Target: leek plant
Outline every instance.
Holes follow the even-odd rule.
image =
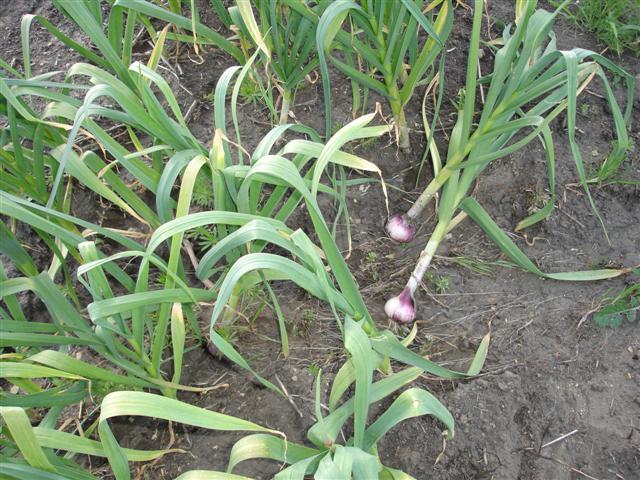
[[[539,137],[546,151],[551,198],[542,209],[521,221],[515,229],[520,230],[545,219],[551,214],[555,199],[555,166],[554,147],[550,124],[557,116],[566,111],[570,144],[578,174],[594,212],[602,224],[586,184],[585,170],[575,136],[576,124],[576,99],[596,75],[602,78],[615,124],[618,148],[627,148],[630,142],[627,131],[633,99],[633,77],[602,56],[586,50],[558,51],[552,30],[553,22],[557,14],[535,9],[536,1],[519,2],[515,27],[508,25],[503,33],[503,46],[496,52],[493,73],[477,81],[477,67],[482,9],[482,0],[476,0],[468,60],[466,85],[457,120],[452,132],[444,165],[440,168],[440,155],[433,143],[430,147],[437,173],[412,207],[404,214],[393,215],[387,225],[387,231],[392,238],[400,242],[411,241],[414,231],[413,222],[437,193],[441,194],[437,224],[402,293],[386,302],[386,313],[398,322],[411,322],[415,317],[414,295],[439,245],[447,233],[468,214],[514,262],[527,271],[556,280],[592,280],[608,278],[626,273],[627,269],[553,273],[544,273],[530,261],[495,223],[475,199],[468,194],[470,187],[489,163],[513,153]],[[627,104],[625,114],[621,111],[605,73],[605,69],[627,80]],[[490,84],[479,118],[474,121],[476,90],[479,82]],[[518,135],[528,128],[532,130],[525,135]],[[453,217],[459,208],[464,211]]]
[[[399,147],[406,150],[410,148],[409,131],[404,108],[411,99],[417,86],[430,80],[435,73],[434,62],[441,52],[452,27],[453,14],[450,0],[436,0],[426,5],[426,12],[431,14],[432,18],[427,18],[422,11],[423,1],[409,0],[389,1],[382,0],[366,1],[337,0],[326,9],[319,21],[316,40],[323,81],[327,127],[325,131],[330,132],[331,121],[330,88],[327,59],[336,68],[361,87],[378,93],[388,100],[398,132]],[[345,18],[350,19],[351,32],[341,30]],[[357,67],[352,51],[364,65],[364,71]],[[345,57],[341,59],[331,53],[339,48]],[[426,33],[427,39],[420,41],[422,30]]]

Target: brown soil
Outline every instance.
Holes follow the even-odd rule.
[[[490,261],[500,259],[500,252],[471,221],[467,221],[451,233],[433,265],[433,277],[449,281],[445,292],[437,293],[434,285],[419,294],[419,331],[414,348],[449,366],[461,368],[471,357],[482,336],[490,331],[493,338],[483,375],[465,382],[436,382],[424,379],[416,383],[436,393],[456,418],[457,434],[444,451],[440,425],[429,417],[408,421],[395,428],[378,446],[384,463],[422,479],[516,479],[521,480],[640,479],[640,341],[637,324],[626,323],[616,330],[596,327],[590,318],[582,319],[611,288],[616,292],[634,279],[626,277],[605,282],[565,283],[544,280],[518,270],[496,267],[485,276],[451,261],[455,256]],[[287,402],[257,385],[242,372],[198,349],[188,354],[182,382],[207,386],[216,383],[222,387],[205,395],[182,394],[182,399],[203,407],[241,417],[285,432],[290,440],[304,442],[305,431],[313,422],[313,379],[308,366],[322,366],[326,387],[344,358],[335,322],[318,305],[287,284],[275,284],[292,331],[290,357],[284,360],[278,353],[277,332],[270,314],[265,314],[242,333],[236,345],[263,377],[278,379],[287,387],[303,417]],[[528,244],[520,234],[512,238],[545,271],[640,265],[640,187],[618,184],[592,187],[592,193],[612,238],[609,246],[580,188],[571,186],[578,180],[561,118],[554,125],[558,178],[558,203],[551,219],[527,230]],[[416,241],[409,247],[398,246],[385,237],[382,228],[386,216],[381,189],[374,183],[348,193],[354,248],[348,261],[381,328],[390,326],[382,311],[385,299],[399,291],[433,226],[432,213],[425,214]],[[547,184],[542,147],[534,144],[489,168],[482,177],[475,197],[508,233],[526,213],[536,192],[544,192]],[[413,153],[398,152],[390,138],[358,147],[357,153],[379,164],[390,189],[392,210],[405,209],[420,194],[414,183],[424,144],[419,109],[422,90],[407,111],[412,128]],[[146,478],[170,479],[189,469],[225,470],[231,445],[242,436],[175,425],[176,447],[188,449],[189,454],[167,456],[145,471]],[[205,50],[204,64],[191,63],[183,47],[179,62],[183,73],[176,79],[168,74],[185,112],[193,103],[190,126],[203,143],[212,139],[212,111],[203,97],[212,91],[219,76],[232,62],[218,52]],[[612,126],[599,82],[578,100],[590,114],[579,114],[579,142],[586,158],[595,163],[606,153],[612,138]],[[454,31],[449,40],[443,122],[446,131],[453,123],[451,101],[463,85],[471,12],[458,6]],[[2,58],[20,63],[19,18],[24,13],[40,13],[58,24],[63,20],[48,3],[27,1],[1,5]],[[166,422],[121,418],[115,432],[122,444],[139,448],[158,448],[167,445],[169,435]],[[36,73],[62,68],[77,59],[37,26],[31,38]],[[299,91],[294,110],[297,120],[323,131],[322,89],[318,82]],[[270,128],[266,111],[248,104],[239,110],[244,145],[249,151]],[[555,28],[560,48],[579,47],[602,51],[594,39],[560,18]],[[333,76],[334,123],[344,123],[351,119],[350,85],[337,74]],[[236,472],[257,478],[270,478],[281,466],[272,462],[246,462]],[[512,1],[491,1],[489,15],[507,22],[512,20]],[[640,178],[640,161],[637,148],[623,171],[624,178]],[[640,62],[632,56],[611,58],[640,79]],[[640,141],[640,97],[636,94],[632,135]],[[200,2],[203,23],[214,24],[207,2]],[[491,55],[486,55],[482,71],[490,71]],[[442,148],[447,142],[443,133],[436,138]],[[423,186],[429,179],[429,172],[418,182]],[[556,438],[576,432],[550,445]]]

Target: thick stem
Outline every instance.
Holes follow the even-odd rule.
[[[218,324],[221,326],[225,326],[232,325],[237,313],[237,308],[240,298],[239,293],[233,292],[228,301],[225,309],[223,312],[222,321]]]
[[[402,103],[399,96],[399,91],[396,84],[392,78],[385,76],[385,83],[392,100],[390,100],[390,105],[398,131],[399,137],[398,144],[400,149],[404,151],[409,151],[411,150],[409,135],[409,129],[407,125],[405,114]]]
[[[288,123],[288,118],[292,96],[291,91],[287,89],[284,89],[282,99],[282,103],[279,121],[279,124],[282,125]]]
[[[399,133],[399,148],[404,151],[410,151],[411,149],[409,134],[409,129],[406,123],[405,115],[403,110],[401,107],[399,116],[396,119],[398,125]]]
[[[445,222],[439,221],[426,246],[421,253],[418,261],[407,283],[407,287],[410,289],[412,297],[413,296],[421,282],[441,242],[448,230],[449,226],[449,222]]]
[[[406,214],[411,219],[415,219],[425,208],[444,184],[451,174],[451,170],[446,167],[446,164],[445,167],[441,169],[433,180],[432,180]]]

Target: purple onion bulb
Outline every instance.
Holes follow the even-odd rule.
[[[413,241],[415,230],[415,226],[412,225],[406,215],[400,214],[396,214],[390,217],[386,225],[385,229],[390,238],[401,243],[407,243]]]
[[[412,297],[410,287],[405,287],[401,294],[395,297],[390,298],[386,303],[384,309],[387,316],[396,322],[406,324],[413,322],[415,319],[415,306]]]

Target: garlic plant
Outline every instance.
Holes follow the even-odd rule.
[[[552,28],[557,12],[535,11],[536,1],[519,2],[515,29],[511,24],[505,28],[502,47],[496,52],[493,73],[478,80],[477,71],[482,13],[482,0],[476,0],[467,69],[466,87],[456,123],[452,131],[445,163],[407,213],[391,216],[386,227],[389,237],[400,242],[412,241],[415,229],[414,222],[437,193],[441,194],[437,223],[401,295],[388,300],[385,310],[390,318],[405,323],[416,318],[412,299],[440,244],[447,233],[463,218],[465,214],[454,215],[459,208],[472,217],[515,263],[532,273],[562,280],[595,280],[625,273],[627,269],[547,274],[540,271],[499,228],[473,198],[468,196],[469,189],[488,164],[520,149],[536,138],[540,138],[546,151],[550,185],[551,198],[544,208],[520,222],[515,229],[519,230],[545,219],[552,211],[555,199],[555,163],[553,139],[549,125],[560,113],[567,111],[570,143],[578,174],[594,211],[602,223],[587,188],[584,167],[575,137],[576,98],[597,74],[603,81],[615,124],[618,148],[626,148],[630,143],[627,132],[633,97],[633,77],[597,53],[577,48],[569,51],[558,51]],[[627,107],[623,116],[605,74],[604,68],[627,79]],[[479,120],[474,118],[477,83],[490,83]],[[510,143],[512,139],[526,128],[532,128],[530,132]]]
[[[319,22],[316,36],[317,48],[323,80],[327,126],[327,135],[330,130],[330,97],[331,93],[327,60],[352,81],[354,97],[359,97],[359,88],[375,91],[387,99],[398,131],[398,143],[400,148],[406,150],[410,148],[409,133],[404,108],[411,99],[416,88],[435,74],[434,62],[444,47],[445,42],[452,28],[453,10],[450,0],[436,0],[426,5],[424,11],[418,6],[423,3],[412,0],[382,1],[360,0],[336,0],[325,10]],[[343,31],[341,26],[346,17],[352,22],[352,32]],[[427,39],[420,42],[419,29],[426,31]],[[333,49],[342,49],[343,57],[332,55]],[[366,72],[357,66],[361,63],[366,64]],[[358,98],[354,98],[354,107],[358,102]]]

